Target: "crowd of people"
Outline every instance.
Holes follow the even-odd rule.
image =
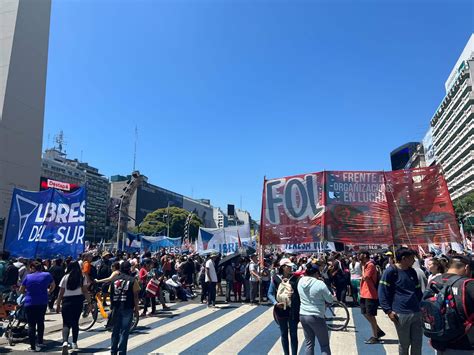
[[[474,283],[472,279],[473,263],[471,257],[458,254],[436,256],[432,253],[421,257],[410,249],[402,247],[381,253],[372,253],[365,251],[354,253],[327,252],[310,255],[293,255],[275,252],[265,254],[260,261],[255,254],[248,257],[222,258],[220,254],[200,255],[175,255],[162,250],[156,253],[86,252],[78,259],[30,260],[10,258],[7,252],[0,253],[0,291],[5,295],[12,290],[24,295],[24,304],[27,316],[30,351],[40,351],[44,346],[43,340],[45,315],[47,311],[61,313],[63,322],[63,355],[70,349],[78,350],[79,320],[86,304],[90,306],[97,290],[101,291],[103,305],[110,299],[110,310],[108,326],[111,330],[111,354],[126,354],[129,331],[133,317],[148,317],[157,314],[157,302],[163,310],[169,310],[167,303],[174,300],[185,301],[196,298],[200,289],[200,301],[210,308],[216,307],[216,298],[218,294],[227,302],[244,302],[254,305],[262,303],[274,304],[274,318],[280,329],[283,354],[298,354],[298,326],[300,322],[304,330],[306,354],[314,354],[317,339],[322,354],[331,354],[328,329],[325,320],[326,307],[334,298],[352,307],[360,307],[360,311],[370,325],[371,333],[365,344],[379,344],[386,333],[378,326],[376,315],[381,309],[393,323],[398,335],[400,355],[421,355],[424,326],[422,321],[427,309],[424,305],[439,296],[440,292],[452,292],[445,300],[453,303],[451,309],[466,325],[474,321]],[[474,331],[466,327],[467,332],[453,341],[432,335],[431,342],[439,354],[472,354],[474,349]]]

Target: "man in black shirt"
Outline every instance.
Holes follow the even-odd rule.
[[[58,296],[60,288],[59,286],[60,282],[63,277],[65,273],[63,266],[63,260],[59,258],[55,260],[54,259],[54,264],[50,267],[49,272],[51,275],[54,281],[56,286],[53,292],[50,296],[48,304],[49,309],[52,313],[54,310],[54,304]]]
[[[462,278],[454,283],[452,288],[458,311],[464,320],[470,320],[471,324],[474,320],[474,279],[472,279],[473,264],[473,260],[467,256],[456,255],[450,258],[447,273],[434,278],[431,282],[442,283],[454,276],[462,276]],[[474,354],[474,326],[469,329],[465,336],[451,343],[444,343],[432,341],[432,345],[437,351],[436,355],[470,355]]]

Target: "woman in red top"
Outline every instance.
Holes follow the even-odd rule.
[[[146,291],[147,284],[151,275],[149,275],[151,268],[153,262],[149,259],[144,259],[141,268],[139,272],[139,278],[142,288],[142,297],[144,297],[144,307],[143,311],[142,316],[146,316],[147,310],[150,304],[150,298],[151,300],[151,311],[148,315],[152,315],[156,314],[156,300],[155,296],[147,292]]]

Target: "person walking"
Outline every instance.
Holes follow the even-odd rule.
[[[378,289],[379,297],[381,307],[395,325],[399,341],[399,355],[421,355],[423,335],[420,307],[420,302],[422,298],[421,285],[420,285],[417,273],[412,267],[415,261],[415,252],[405,247],[401,247],[395,251],[395,265],[386,269],[383,274]]]
[[[291,341],[291,351],[292,355],[298,355],[298,339],[297,332],[299,320],[300,304],[300,299],[297,287],[298,281],[298,276],[292,273],[295,264],[288,258],[282,258],[279,263],[280,266],[277,274],[273,276],[268,292],[268,298],[274,306],[274,318],[278,325],[280,330],[282,347],[285,355],[290,355],[290,344],[288,334],[289,333]],[[277,301],[277,292],[282,282],[286,284],[289,283],[292,289],[286,292],[286,295],[289,300],[290,305],[284,302]]]
[[[111,355],[125,355],[127,352],[127,346],[130,328],[133,320],[133,315],[138,318],[139,316],[139,294],[140,287],[137,280],[130,275],[131,270],[131,266],[128,261],[124,261],[120,266],[120,273],[111,283],[110,289],[111,301],[111,305],[113,316],[113,327],[111,339]]]
[[[255,254],[251,256],[251,260],[249,264],[250,282],[250,300],[251,304],[255,304],[257,303],[256,299],[258,295],[259,285],[260,282],[259,267],[257,263],[257,254],[256,256]]]
[[[322,355],[331,355],[328,329],[326,324],[325,317],[326,303],[332,303],[334,298],[324,282],[319,279],[320,275],[318,265],[311,262],[306,265],[306,270],[305,275],[300,280],[297,287],[301,302],[300,307],[300,320],[304,331],[306,347],[305,355],[313,355],[315,346],[315,338],[317,338],[319,343]]]
[[[43,347],[44,323],[45,315],[48,303],[48,294],[52,293],[55,287],[54,281],[50,273],[43,271],[43,266],[40,262],[36,261],[30,265],[31,273],[26,276],[20,288],[20,293],[25,293],[25,308],[28,324],[28,333],[30,346],[29,351],[39,351]]]
[[[64,269],[62,264],[63,260],[59,258],[54,260],[54,263],[49,270],[49,272],[53,278],[54,281],[56,286],[53,292],[49,298],[49,302],[48,306],[50,311],[54,311],[54,304],[56,300],[58,297],[60,289],[60,283],[65,274]]]
[[[218,279],[215,266],[215,260],[217,260],[217,254],[213,253],[210,258],[206,261],[205,268],[205,281],[208,287],[208,307],[215,307],[216,301],[216,288]]]
[[[63,321],[62,340],[63,338],[62,355],[68,355],[68,344],[69,334],[72,329],[72,350],[78,350],[77,339],[78,341],[79,325],[79,321],[83,308],[84,299],[87,299],[87,303],[91,308],[91,297],[89,292],[88,292],[86,280],[82,274],[82,272],[78,262],[74,261],[68,265],[66,274],[61,280],[59,284],[59,293],[57,303],[56,312],[61,313]]]
[[[455,255],[450,259],[446,273],[436,275],[430,282],[429,288],[435,283],[436,289],[441,290],[446,283],[451,282],[452,286],[451,290],[457,292],[452,292],[452,296],[455,302],[455,308],[458,314],[467,327],[467,333],[454,341],[449,341],[431,340],[431,344],[436,350],[436,355],[470,355],[474,354],[474,327],[468,325],[470,319],[471,325],[474,318],[474,280],[472,276],[474,261],[473,259],[462,255]]]
[[[379,304],[378,300],[377,281],[378,277],[375,263],[370,260],[370,254],[366,251],[361,251],[359,254],[359,260],[362,266],[362,275],[360,289],[360,303],[361,313],[368,321],[371,327],[372,335],[369,339],[365,340],[365,344],[375,344],[379,343],[381,337],[385,336],[385,334],[378,325],[376,320],[377,310]]]
[[[351,260],[349,265],[351,280],[351,288],[353,301],[353,305],[355,306],[359,305],[359,294],[360,286],[362,275],[362,270],[360,262],[357,260],[357,256],[355,255],[350,258],[352,259]]]

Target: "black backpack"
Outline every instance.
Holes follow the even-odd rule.
[[[462,303],[463,297],[465,290],[465,281],[461,284],[462,286],[458,288],[456,293],[453,292],[453,285],[463,278],[462,276],[454,276],[440,283],[433,281],[425,292],[420,305],[424,335],[433,341],[443,343],[451,343],[458,340],[464,336],[471,326],[474,319],[474,314],[468,318],[465,312],[466,308]],[[461,294],[458,294],[460,289]]]
[[[3,279],[3,285],[7,286],[11,286],[17,284],[19,276],[19,272],[18,268],[11,263],[10,263],[4,272]]]
[[[98,279],[103,279],[108,278],[111,274],[111,268],[109,264],[103,261],[100,265],[98,272]]]

